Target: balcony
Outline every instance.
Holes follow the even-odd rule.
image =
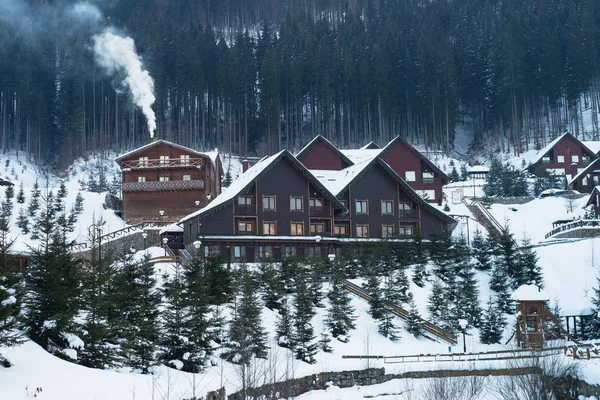
[[[429,178],[423,177],[421,181],[422,184],[441,184],[441,178],[437,177]]]
[[[156,191],[179,190],[200,190],[204,189],[204,180],[179,180],[177,181],[161,181],[139,182],[124,182],[122,185],[122,192]]]
[[[414,209],[410,210],[400,210],[399,213],[399,217],[401,220],[414,219],[418,219],[419,217],[418,213],[419,214],[417,209]]]
[[[329,207],[321,206],[311,206],[310,209],[310,215],[313,216],[328,216],[330,215],[330,211]]]
[[[172,159],[165,160],[157,159],[141,160],[123,161],[122,166],[123,171],[129,171],[135,169],[146,169],[169,168],[195,167],[199,169],[203,168],[203,159],[201,158],[179,159],[176,158]]]
[[[235,207],[235,213],[238,214],[256,214],[256,206],[253,204],[237,204],[236,202]]]

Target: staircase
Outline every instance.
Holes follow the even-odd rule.
[[[457,340],[455,335],[421,318],[424,330],[429,335],[422,335],[431,340],[437,341],[439,339],[451,344],[456,344]],[[345,280],[344,283],[349,292],[367,301],[371,301],[372,299],[366,291],[361,287],[349,281]],[[402,308],[392,303],[386,303],[387,306],[391,313],[399,317],[403,320],[407,320],[409,316],[409,312]]]
[[[473,216],[475,220],[485,228],[488,232],[491,237],[495,240],[499,242],[505,230],[485,207],[477,200],[473,200],[469,203],[464,197],[463,202],[469,210]]]

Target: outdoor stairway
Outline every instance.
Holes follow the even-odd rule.
[[[475,220],[480,224],[488,231],[489,235],[497,241],[500,241],[504,231],[504,229],[485,207],[477,200],[473,200],[469,203],[464,197],[463,202],[472,214]]]
[[[427,338],[436,341],[436,338],[452,344],[456,344],[457,340],[455,335],[421,318],[424,330],[429,335],[422,335]],[[361,287],[349,281],[345,280],[344,283],[349,292],[367,301],[371,301],[371,298],[367,292]],[[403,320],[407,320],[409,316],[409,312],[406,310],[392,303],[386,303],[387,306],[392,313]]]
[[[113,231],[101,236],[96,239],[100,243],[108,241],[108,240],[123,236],[133,232],[137,232],[149,226],[160,226],[169,225],[173,223],[171,222],[160,221],[154,220],[148,221],[143,221],[137,224],[128,226],[124,228]],[[75,252],[79,251],[83,251],[87,250],[89,246],[88,242],[83,242],[79,243],[74,243],[71,247],[71,251]]]

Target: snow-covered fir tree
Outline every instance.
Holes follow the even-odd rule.
[[[9,347],[20,343],[21,339],[21,333],[17,330],[21,325],[19,318],[21,313],[24,289],[24,284],[23,275],[20,273],[17,261],[11,254],[11,249],[14,243],[15,239],[9,239],[7,229],[0,229],[0,348],[5,347]],[[9,362],[0,352],[0,365],[8,366]]]
[[[296,283],[296,292],[294,322],[294,337],[293,339],[296,359],[312,364],[316,362],[315,358],[318,348],[318,343],[316,343],[312,319],[315,314],[314,306],[312,301],[311,294],[308,287],[307,274],[303,267],[299,267]]]
[[[281,300],[281,304],[279,309],[279,313],[277,317],[275,333],[278,345],[284,347],[292,349],[294,348],[293,321],[293,317],[291,308],[288,299],[284,296]]]
[[[25,202],[25,197],[24,193],[23,182],[21,181],[20,183],[19,190],[17,194],[16,200],[18,204],[24,204]]]
[[[432,323],[437,324],[441,322],[444,313],[444,309],[446,308],[444,296],[444,288],[441,281],[437,278],[433,283],[431,289],[428,299],[427,308],[429,319]]]
[[[420,315],[414,299],[411,298],[409,302],[409,310],[408,308],[409,313],[405,323],[405,327],[407,331],[416,337],[418,337],[422,335],[424,331],[423,328],[424,322]]]
[[[40,206],[41,189],[40,191],[38,180],[36,180],[33,186],[27,209],[30,218],[35,218]]]
[[[482,317],[479,339],[484,344],[491,344],[500,343],[505,324],[502,310],[495,303],[490,296],[485,310]]]
[[[329,306],[326,317],[326,324],[332,336],[337,339],[343,342],[347,342],[349,337],[349,331],[355,328],[355,316],[348,290],[344,284],[344,276],[343,269],[340,262],[336,262],[333,267],[330,290],[327,296],[329,300]]]
[[[475,264],[475,268],[482,271],[488,271],[491,269],[493,260],[492,257],[493,256],[492,249],[489,245],[489,236],[485,235],[477,228],[471,241],[471,254],[474,260]]]
[[[278,309],[280,306],[281,300],[284,293],[284,286],[280,275],[280,271],[277,263],[269,262],[262,262],[259,267],[260,280],[261,286],[261,295],[266,307],[272,310]]]
[[[522,273],[518,275],[521,279],[515,282],[514,286],[517,288],[521,285],[526,284],[534,284],[541,287],[543,286],[543,277],[540,266],[538,264],[538,257],[531,245],[531,238],[526,237],[521,240],[521,245],[518,250],[517,257],[517,264],[521,267]]]

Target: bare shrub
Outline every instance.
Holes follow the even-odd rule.
[[[473,376],[438,378],[432,378],[422,389],[422,399],[451,400],[477,400],[482,398],[483,390],[485,386],[486,377],[482,376],[472,375]]]

